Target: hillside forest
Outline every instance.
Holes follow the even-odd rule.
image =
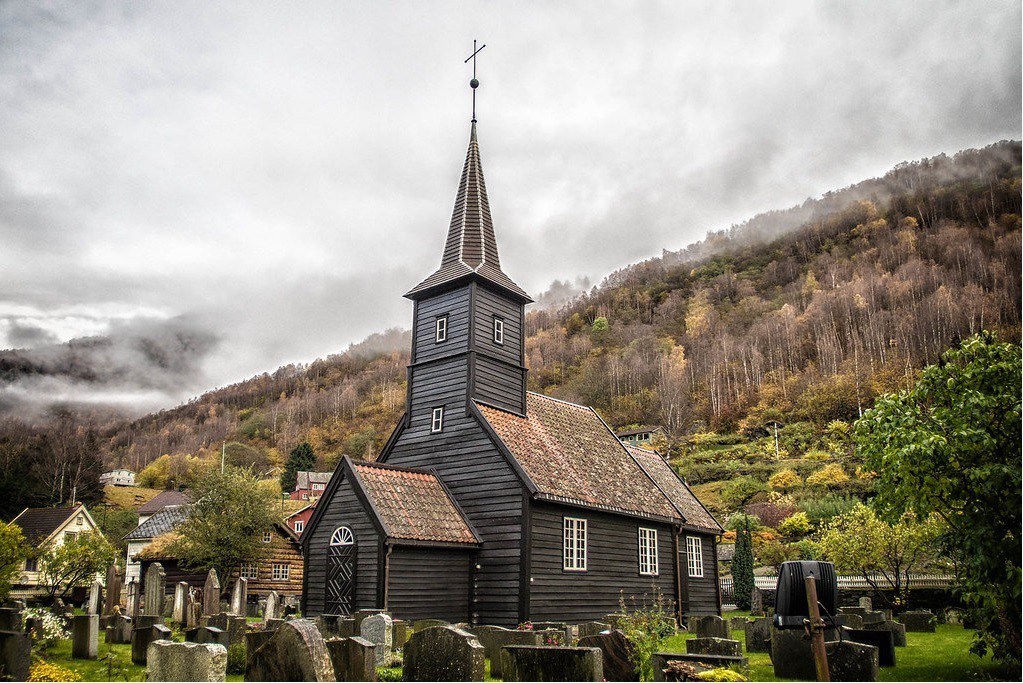
[[[561,307],[528,311],[526,351],[530,389],[596,408],[613,429],[662,424],[668,436],[655,444],[724,524],[737,510],[753,514],[772,530],[799,511],[810,525],[792,532],[795,537],[871,495],[873,475],[864,469],[851,438],[852,423],[882,395],[912,386],[923,367],[969,336],[988,329],[1005,341],[1020,341],[1021,213],[1020,143],[1014,141],[899,165],[884,175],[710,234],[694,245],[624,268]],[[278,476],[291,449],[306,441],[316,454],[318,469],[332,469],[342,454],[373,460],[404,410],[409,332],[390,329],[338,354],[303,365],[291,365],[206,393],[178,407],[134,419],[57,407],[49,424],[25,423],[12,416],[0,422],[0,500],[7,519],[26,505],[49,505],[76,495],[87,502],[103,496],[94,478],[106,466],[124,466],[139,472],[139,485],[158,488],[186,485],[220,457],[270,478]]]

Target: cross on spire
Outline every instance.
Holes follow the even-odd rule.
[[[473,76],[469,84],[472,91],[472,122],[477,123],[475,106],[476,102],[475,97],[479,82],[476,77],[476,57],[479,52],[487,46],[485,44],[477,48],[477,41],[474,39],[473,52],[469,57],[465,59],[463,63],[468,63],[471,59],[473,63]]]

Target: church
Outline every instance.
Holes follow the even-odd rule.
[[[526,621],[586,622],[619,610],[620,597],[640,604],[658,594],[675,605],[680,620],[691,614],[721,613],[715,542],[723,529],[664,460],[650,451],[624,446],[593,409],[527,391],[524,355],[525,306],[531,297],[502,270],[482,171],[475,116],[439,269],[404,295],[414,303],[406,411],[374,463],[342,458],[301,538],[306,564],[303,591],[305,615],[340,614],[376,607],[406,621],[429,618],[512,627]]]

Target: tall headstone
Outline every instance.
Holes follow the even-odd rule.
[[[178,582],[175,587],[171,617],[173,621],[179,624],[185,623],[186,619],[186,610],[188,602],[189,585],[185,582]]]
[[[578,642],[578,647],[597,647],[602,651],[603,676],[610,681],[640,681],[633,659],[635,647],[622,631],[614,629],[607,632],[581,637]]]
[[[313,622],[308,620],[294,620],[281,625],[266,642],[259,646],[247,659],[245,681],[335,681],[333,666],[325,642]]]
[[[765,617],[763,601],[763,592],[758,588],[754,587],[751,594],[751,609],[750,616],[755,617]]]
[[[90,587],[89,596],[86,605],[86,613],[99,615],[104,606],[103,593],[103,585],[98,581],[94,581]]]
[[[0,667],[3,671],[4,675],[15,681],[23,681],[27,680],[32,657],[32,643],[31,638],[28,634],[18,631],[0,631]]]
[[[406,644],[404,651],[403,673],[405,681],[484,681],[485,655],[484,648],[475,636],[463,630],[448,626],[437,626],[415,631]]]
[[[121,591],[121,576],[115,563],[109,566],[106,575],[106,581],[105,602],[103,612],[104,615],[112,615],[117,607],[120,605]]]
[[[99,615],[91,613],[83,615],[76,615],[72,622],[72,657],[76,659],[96,659],[98,655],[98,645]]]
[[[282,610],[281,609],[280,597],[276,591],[271,591],[266,600],[264,611],[264,621],[268,621],[274,619],[280,619]]]
[[[139,587],[138,582],[133,579],[128,585],[127,606],[127,616],[134,620],[140,615],[140,604]]]
[[[563,647],[512,645],[504,648],[502,673],[504,681],[605,681],[602,663],[602,654],[600,648],[580,647]]]
[[[220,612],[220,604],[221,586],[215,569],[210,569],[207,575],[203,590],[202,613],[206,616],[212,615]]]
[[[246,615],[247,591],[247,579],[243,578],[238,578],[235,582],[232,592],[231,607],[230,612],[235,615],[244,617]]]
[[[155,562],[147,568],[144,583],[143,616],[160,616],[163,610],[166,581],[166,575],[163,567],[159,562]]]
[[[392,621],[390,615],[380,613],[363,618],[361,625],[361,637],[375,645],[376,666],[387,666],[390,660],[393,640]]]
[[[375,645],[360,637],[352,637],[327,640],[326,644],[333,666],[336,681],[376,681],[376,658],[374,653]]]

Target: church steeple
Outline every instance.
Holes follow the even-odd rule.
[[[409,299],[419,300],[436,292],[478,278],[498,288],[521,303],[532,302],[531,298],[501,270],[496,240],[480,158],[475,121],[471,125],[470,139],[439,269],[404,295]]]

